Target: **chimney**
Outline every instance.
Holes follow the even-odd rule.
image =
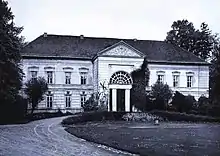
[[[43,37],[47,37],[47,33],[45,32],[44,31]]]
[[[84,39],[84,36],[82,35],[80,35],[80,39]]]

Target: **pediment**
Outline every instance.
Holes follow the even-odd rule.
[[[116,56],[123,57],[144,57],[144,55],[139,51],[133,47],[129,45],[123,41],[119,41],[121,42],[117,43],[114,45],[105,49],[98,54],[100,56],[113,56],[118,57]]]

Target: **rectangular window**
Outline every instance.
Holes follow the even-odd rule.
[[[86,80],[87,78],[86,74],[81,74],[81,84],[86,84]]]
[[[37,71],[33,71],[29,72],[31,73],[31,79],[33,79],[37,78]]]
[[[65,98],[66,103],[66,107],[69,107],[67,108],[71,107],[71,95],[66,95]]]
[[[178,87],[179,85],[179,75],[173,75],[173,87]]]
[[[47,82],[48,84],[52,84],[53,82],[53,72],[51,71],[47,71]]]
[[[71,84],[71,72],[65,72],[65,84]]]
[[[192,87],[192,84],[193,76],[187,76],[187,87]]]
[[[82,95],[81,93],[81,107],[85,104],[86,100],[86,95],[84,91]]]
[[[53,97],[51,93],[49,92],[46,99],[47,105],[48,108],[52,108],[53,101]]]
[[[158,82],[160,83],[164,83],[164,75],[158,75]]]

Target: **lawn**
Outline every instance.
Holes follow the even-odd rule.
[[[130,152],[135,154],[155,156],[173,155],[202,156],[202,155],[219,156],[220,154],[220,125],[210,123],[206,124],[199,124],[182,122],[182,123],[176,122],[162,123],[158,126],[151,123],[126,122],[124,121],[106,121],[104,122],[89,122],[82,124],[76,124],[73,126],[65,128],[67,131],[72,134],[83,139],[112,147],[118,149]]]

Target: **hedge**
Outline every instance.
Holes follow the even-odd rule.
[[[165,119],[165,120],[172,121],[182,121],[199,122],[220,122],[220,118],[218,118],[207,116],[200,115],[190,114],[175,112],[162,111],[156,110],[151,111],[150,113],[161,117]]]
[[[122,117],[122,116],[127,113],[125,112],[110,112],[105,111],[101,112],[84,112],[77,115],[75,115],[71,117],[64,119],[62,122],[63,125],[69,125],[74,124],[83,123],[91,121],[96,121],[111,120],[115,120],[120,121],[118,120],[123,120]]]

